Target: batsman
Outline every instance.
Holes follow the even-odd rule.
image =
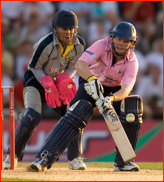
[[[79,86],[76,94],[73,100],[71,101],[69,110],[66,113],[56,124],[47,137],[42,147],[36,156],[36,160],[30,164],[30,167],[36,171],[43,171],[46,169],[50,169],[52,165],[59,157],[62,153],[74,140],[83,130],[86,127],[92,116],[95,108],[97,107],[101,113],[112,105],[120,118],[120,120],[125,131],[134,150],[135,150],[139,132],[142,122],[142,118],[143,110],[141,97],[134,95],[129,95],[135,83],[138,70],[138,61],[133,51],[135,47],[135,43],[137,40],[136,29],[131,23],[123,21],[115,25],[109,37],[97,41],[87,49],[84,52],[76,64],[76,69],[80,76],[79,81]],[[140,167],[133,162],[135,161],[124,162],[117,147],[115,148],[116,156],[114,164],[114,171],[138,171]]]
[[[15,168],[17,165],[17,160],[21,161],[23,157],[25,148],[32,135],[36,129],[37,125],[41,122],[43,106],[46,103],[53,108],[59,115],[64,116],[67,110],[69,104],[74,97],[76,92],[76,86],[72,78],[76,72],[75,65],[81,55],[84,51],[85,47],[85,43],[84,39],[77,35],[78,21],[77,16],[71,11],[66,10],[62,10],[57,12],[52,21],[52,31],[40,38],[40,40],[34,45],[34,49],[32,58],[28,66],[28,70],[25,72],[24,79],[24,83],[23,83],[25,87],[23,91],[25,110],[21,115],[16,128],[15,135]],[[81,141],[81,132],[77,137],[74,142],[72,142],[68,149],[67,153],[69,162],[69,169],[85,169],[86,167],[82,160],[81,156],[82,152]],[[3,169],[10,169],[10,157],[9,155],[10,151],[8,151],[7,156],[3,164]]]

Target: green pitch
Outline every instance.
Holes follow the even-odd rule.
[[[138,164],[141,170],[163,170],[163,163],[135,163]],[[113,163],[98,163],[94,162],[92,163],[85,163],[87,164],[87,168],[113,168]],[[13,178],[1,178],[1,181],[38,181],[35,179],[29,179],[31,180],[27,179]],[[51,167],[58,168],[67,168],[68,166],[68,164],[66,163],[56,163]],[[30,163],[19,163],[18,166],[18,168],[26,168],[28,167]],[[45,180],[40,180],[43,181]]]

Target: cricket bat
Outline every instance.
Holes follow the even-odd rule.
[[[112,105],[111,106],[111,107],[104,110],[102,115],[103,115],[104,118],[110,131],[113,138],[116,144],[123,159],[123,160],[125,163],[131,161],[136,157],[135,153],[127,136],[116,112]]]

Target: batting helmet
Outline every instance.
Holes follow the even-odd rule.
[[[63,28],[78,28],[78,21],[77,17],[72,11],[66,10],[62,10],[58,11],[55,15],[53,20],[52,21],[53,28],[55,26]]]
[[[134,26],[130,23],[128,22],[123,21],[118,23],[114,26],[114,27],[110,34],[112,36],[113,36],[129,40],[136,41],[137,39],[136,30]]]

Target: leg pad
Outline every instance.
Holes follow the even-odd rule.
[[[134,150],[135,150],[137,142],[140,129],[142,124],[143,106],[142,98],[136,95],[134,97],[133,95],[124,99],[121,103],[120,120],[127,136],[128,137],[131,144]],[[117,148],[116,149],[116,155],[115,162],[116,162],[118,167],[123,167],[125,164]],[[133,122],[128,122],[126,118],[126,117],[129,113],[134,115],[134,119],[135,118]]]
[[[31,108],[27,108],[23,114],[18,122],[15,133],[15,154],[19,157],[17,158],[21,161],[23,157],[25,147],[27,144],[32,135],[40,121],[41,121],[41,114],[40,114],[33,109]]]
[[[88,122],[90,118],[93,114],[93,108],[91,104],[87,101],[83,100],[79,100],[81,101],[78,101],[73,105],[71,107],[64,117],[61,118],[51,131],[47,137],[43,146],[41,150],[37,153],[36,157],[39,158],[42,152],[46,151],[48,160],[48,164],[47,166],[48,170],[52,166],[53,162],[57,160],[62,153],[69,145],[74,139],[83,129],[88,123]]]

